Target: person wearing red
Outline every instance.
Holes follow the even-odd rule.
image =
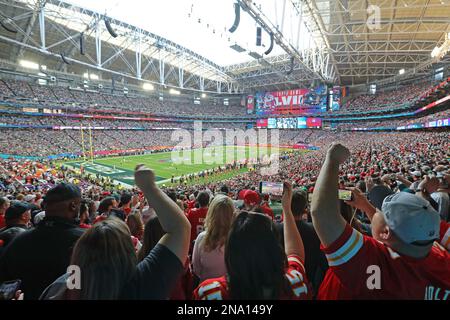
[[[410,299],[445,300],[450,298],[450,254],[434,242],[439,239],[439,215],[426,200],[422,198],[422,194],[415,195],[405,192],[400,192],[389,196],[384,200],[381,211],[377,210],[358,189],[353,189],[353,200],[347,203],[366,213],[371,221],[373,238],[363,235],[348,225],[339,213],[338,202],[338,189],[337,185],[339,164],[344,164],[350,155],[349,149],[339,144],[333,144],[328,151],[312,199],[312,217],[314,226],[320,239],[330,267],[319,290],[318,299],[328,300],[347,299]],[[420,185],[422,192],[431,192],[429,180],[425,179]]]
[[[197,198],[197,202],[200,208],[193,208],[187,212],[187,217],[191,225],[191,244],[204,229],[204,224],[206,216],[208,211],[208,207],[210,198],[208,193],[205,191],[203,191],[198,194]]]
[[[119,209],[121,209],[125,214],[127,216],[131,213],[132,209],[131,204],[133,198],[131,194],[129,193],[123,193],[120,198]]]
[[[6,226],[5,215],[6,210],[9,208],[10,204],[9,200],[8,199],[4,197],[0,197],[0,229],[4,228]]]
[[[138,261],[142,261],[158,243],[161,239],[166,233],[163,229],[159,220],[157,216],[153,216],[146,224],[141,248],[137,252]],[[191,300],[192,296],[193,284],[193,275],[190,266],[190,260],[188,257],[184,266],[184,271],[183,271],[171,292],[169,300]]]
[[[294,218],[291,211],[292,186],[286,181],[282,201],[283,211],[285,216],[284,233],[285,251],[279,244],[277,231],[272,221],[266,216],[262,214],[243,211],[236,218],[232,225],[225,247],[225,259],[227,275],[221,277],[203,281],[194,292],[194,300],[241,300],[286,299],[303,300],[312,298],[303,263],[305,255],[302,239],[296,227]]]
[[[195,197],[192,193],[189,197],[189,200],[187,202],[187,209],[188,211],[194,208],[195,208]]]
[[[448,251],[450,251],[450,223],[441,220],[440,225],[440,239],[439,243]]]
[[[268,194],[264,194],[263,196],[263,200],[260,205],[260,207],[265,215],[266,215],[272,219],[273,222],[275,218],[273,210],[270,208],[269,201],[269,196]]]
[[[91,225],[89,223],[89,209],[87,203],[84,201],[83,201],[80,206],[79,221],[79,227],[83,229],[87,229],[91,228]]]

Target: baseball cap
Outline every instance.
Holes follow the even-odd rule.
[[[417,170],[415,171],[414,171],[411,173],[412,175],[417,177],[421,177],[421,172]]]
[[[76,186],[72,184],[68,183],[61,183],[56,186],[48,191],[45,197],[45,201],[46,205],[57,203],[73,199],[81,198],[81,193],[80,189]]]
[[[30,194],[25,196],[24,201],[29,202],[35,199],[36,199],[36,195],[32,195]]]
[[[18,218],[24,213],[28,210],[30,210],[30,206],[27,203],[23,202],[15,202],[10,205],[10,207],[6,210],[5,215],[5,219],[16,219]]]
[[[382,210],[386,223],[402,242],[410,244],[419,241],[431,241],[439,238],[440,217],[438,212],[432,208],[429,202],[422,198],[406,192],[400,192],[389,196],[383,201]]]
[[[247,190],[244,194],[244,202],[252,205],[259,204],[261,200],[259,194],[255,191],[251,190]]]

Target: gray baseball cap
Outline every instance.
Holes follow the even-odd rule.
[[[422,198],[412,194],[404,192],[400,192],[389,196],[384,199],[382,207],[382,211],[386,222],[389,227],[398,237],[402,242],[410,244],[419,241],[430,241],[439,239],[440,221],[439,213],[433,208],[429,202]]]

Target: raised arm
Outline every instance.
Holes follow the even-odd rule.
[[[135,182],[144,194],[148,202],[151,203],[158,217],[162,227],[166,234],[162,237],[158,243],[165,246],[177,256],[184,266],[188,255],[191,225],[178,205],[173,201],[161,190],[156,186],[154,172],[150,169],[141,164],[135,168]]]
[[[349,158],[350,154],[349,150],[345,147],[339,144],[332,144],[327,153],[325,161],[322,167],[313,192],[311,207],[312,220],[315,229],[323,245],[327,246],[331,244],[341,236],[346,226],[346,222],[339,211],[338,200],[338,189],[339,165],[343,163]]]
[[[291,210],[292,194],[292,186],[289,182],[285,182],[284,187],[282,199],[282,203],[284,218],[283,226],[284,230],[284,236],[285,252],[288,256],[293,254],[298,255],[305,262],[305,255],[303,241],[296,225],[294,217]]]

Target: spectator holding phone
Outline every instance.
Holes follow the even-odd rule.
[[[328,263],[324,254],[320,249],[320,241],[313,227],[312,223],[305,222],[302,218],[303,214],[308,212],[307,206],[308,204],[308,194],[302,189],[293,190],[292,197],[291,209],[294,217],[296,226],[300,234],[304,244],[305,252],[305,267],[308,278],[310,280],[312,287],[314,296],[316,295],[323,280],[328,267]],[[281,235],[282,244],[284,247],[284,225],[282,223],[276,225]]]
[[[318,299],[440,299],[449,297],[444,293],[450,289],[450,255],[442,248],[432,245],[439,237],[439,215],[431,206],[429,202],[418,196],[405,192],[401,192],[388,196],[384,201],[380,212],[356,189],[349,204],[365,212],[371,221],[373,238],[363,235],[348,225],[339,212],[338,203],[338,190],[337,186],[340,164],[344,164],[350,155],[349,149],[339,144],[332,144],[328,151],[314,190],[312,205],[312,216],[314,226],[320,239],[330,267],[320,288]]]
[[[166,233],[144,259],[138,263],[131,239],[131,234],[125,223],[115,217],[96,224],[85,233],[76,244],[72,257],[71,264],[79,266],[82,274],[80,289],[69,290],[66,285],[67,274],[60,277],[43,293],[41,299],[79,299],[83,300],[128,299],[167,299],[183,269],[187,256],[189,245],[190,225],[184,214],[174,202],[161,190],[156,185],[154,172],[143,165],[138,165],[135,170],[135,183],[143,192],[148,201],[152,203],[162,226]]]
[[[296,227],[294,218],[291,210],[292,186],[286,182],[282,199],[283,212],[285,217],[284,226],[284,252],[279,243],[278,233],[273,222],[266,215],[243,211],[238,215],[232,225],[225,247],[225,259],[227,271],[227,275],[222,277],[204,281],[194,292],[194,298],[198,300],[224,300],[231,299],[235,300],[268,299],[311,299],[311,292],[306,277],[306,273],[303,263],[305,256],[302,239]]]

